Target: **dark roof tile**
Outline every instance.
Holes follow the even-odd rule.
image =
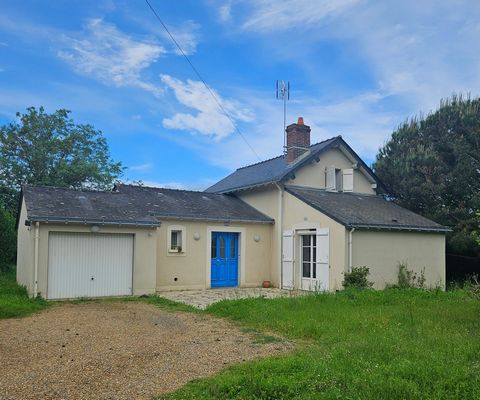
[[[445,232],[451,230],[450,229],[401,207],[390,201],[385,200],[382,196],[354,193],[342,193],[326,191],[327,190],[293,186],[285,186],[286,191],[338,222],[350,228],[363,228],[384,229],[403,230],[432,231]]]
[[[54,187],[25,185],[22,190],[26,204],[28,220],[37,221],[47,220],[51,222],[58,221],[102,223],[111,224],[124,224],[157,226],[162,218],[202,220],[258,222],[273,223],[271,219],[236,197],[232,196],[189,191],[128,185],[117,185],[116,190],[111,192],[76,190]]]
[[[340,137],[335,137],[310,146],[310,154],[297,162],[289,165],[284,156],[280,156],[254,164],[240,168],[228,176],[206,189],[206,192],[224,193],[233,191],[280,181],[286,176],[294,171],[306,161],[309,160],[320,152],[326,149]]]

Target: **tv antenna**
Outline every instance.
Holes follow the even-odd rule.
[[[277,79],[276,84],[276,99],[279,99],[283,101],[283,120],[284,144],[283,148],[284,154],[285,156],[287,152],[286,131],[286,104],[290,97],[290,85],[289,81],[285,82],[284,80],[278,81]]]

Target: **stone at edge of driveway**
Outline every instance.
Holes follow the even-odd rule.
[[[291,291],[283,289],[271,288],[267,289],[263,288],[224,288],[220,289],[191,290],[173,291],[160,291],[156,293],[159,297],[189,305],[199,309],[205,309],[212,304],[224,300],[234,300],[250,298],[261,298],[261,297],[270,299],[282,297],[286,297],[304,295],[306,292],[296,291]]]

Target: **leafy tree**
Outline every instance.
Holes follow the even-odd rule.
[[[387,187],[390,195],[397,203],[439,223],[453,227],[454,233],[448,236],[449,251],[471,255],[480,254],[480,246],[476,243],[474,232],[478,230],[477,214],[480,209],[480,98],[472,99],[454,95],[450,99],[442,101],[438,110],[426,116],[417,117],[403,123],[392,135],[391,139],[379,150],[374,167],[377,174]]]
[[[114,181],[120,177],[124,169],[120,163],[111,160],[107,143],[101,132],[88,124],[75,124],[69,116],[70,111],[63,109],[58,110],[51,114],[46,113],[43,107],[37,109],[33,107],[27,109],[26,113],[17,113],[17,121],[8,124],[0,127],[0,192],[4,203],[12,212],[16,213],[18,191],[23,183],[79,188],[105,189],[111,187]]]
[[[16,248],[15,220],[16,219],[5,209],[0,207],[0,272],[5,272],[8,268],[11,265],[15,262]]]

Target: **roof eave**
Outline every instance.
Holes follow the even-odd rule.
[[[142,221],[120,220],[98,219],[84,219],[80,218],[48,217],[34,216],[32,217],[28,217],[28,220],[35,222],[40,222],[48,224],[56,224],[60,223],[64,224],[97,225],[124,226],[129,226],[156,227],[160,226],[160,221]]]
[[[426,227],[411,225],[390,225],[370,224],[366,224],[348,223],[344,225],[349,229],[354,229],[352,228],[359,229],[372,230],[409,231],[428,232],[435,233],[444,233],[451,232],[453,229],[446,227]]]
[[[266,181],[246,186],[241,186],[222,191],[217,191],[211,192],[209,193],[224,194],[235,193],[240,191],[252,189],[264,186],[266,186],[280,182],[281,180],[279,177],[278,179]]]
[[[197,221],[219,222],[226,223],[246,223],[269,224],[274,224],[275,221],[272,219],[268,220],[252,219],[238,218],[240,219],[234,218],[222,218],[202,217],[186,216],[170,215],[166,215],[156,214],[157,217],[163,219],[168,220]]]

